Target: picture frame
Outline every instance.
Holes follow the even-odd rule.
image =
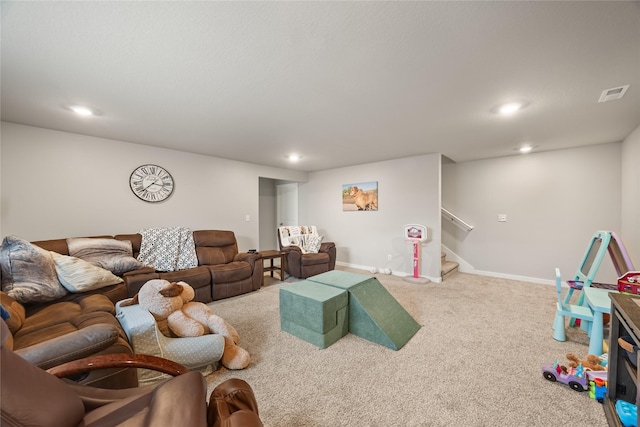
[[[343,211],[378,211],[378,181],[370,181],[368,182],[345,184],[342,185],[342,203]]]

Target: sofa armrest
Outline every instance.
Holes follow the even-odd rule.
[[[335,248],[335,243],[333,242],[325,242],[321,243],[321,248],[320,246],[319,252],[328,252],[333,248]]]
[[[16,350],[15,353],[19,355],[31,363],[43,369],[47,369],[72,361],[92,355],[114,344],[118,340],[119,332],[115,326],[106,324],[96,324],[31,346]]]
[[[337,250],[334,242],[323,242],[321,245],[319,252],[328,254],[330,259],[329,264],[329,270],[333,270],[335,269],[336,259]]]
[[[294,245],[291,245],[283,247],[282,246],[281,250],[283,253],[284,251],[287,256],[290,252],[300,252],[298,253],[302,254],[302,249],[298,246]]]
[[[261,257],[259,253],[249,253],[243,252],[235,255],[233,261],[243,261],[247,262],[253,266],[253,265],[261,259]]]

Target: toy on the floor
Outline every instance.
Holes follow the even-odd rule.
[[[617,400],[615,405],[617,414],[622,424],[626,427],[638,427],[638,421],[637,406],[633,404],[620,399]]]
[[[585,375],[579,375],[575,368],[568,369],[565,365],[560,365],[558,361],[553,364],[542,364],[543,377],[549,381],[554,382],[559,382],[567,385],[573,390],[580,392],[584,391],[588,389],[588,382]]]
[[[607,390],[607,381],[601,378],[595,378],[591,381],[589,381],[589,397],[593,399],[598,401],[599,403],[603,403]]]
[[[606,368],[600,364],[600,357],[593,355],[588,355],[586,359],[582,360],[573,353],[568,353],[566,356],[569,361],[567,366],[560,364],[558,360],[551,364],[542,364],[543,377],[549,381],[554,382],[559,382],[567,385],[572,389],[579,392],[590,390],[590,383],[598,381],[598,384],[593,387],[602,386],[606,388]],[[605,394],[601,390],[602,396]],[[602,385],[601,381],[605,381]]]
[[[237,331],[221,317],[212,313],[210,308],[204,303],[191,301],[195,295],[193,288],[185,282],[174,283],[161,279],[152,279],[143,285],[133,302],[137,299],[139,304],[153,315],[161,331],[169,336],[188,337],[200,336],[207,333],[223,334],[225,341],[225,346],[221,361],[224,366],[229,369],[243,369],[249,365],[250,359],[249,352],[237,345],[238,339]]]

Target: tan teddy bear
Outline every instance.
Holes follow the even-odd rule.
[[[235,329],[222,318],[212,313],[210,308],[204,303],[191,301],[195,295],[193,288],[185,282],[172,283],[162,279],[152,279],[144,284],[137,295],[137,302],[154,316],[160,329],[166,336],[189,337],[201,336],[208,333],[221,334],[225,340],[225,346],[221,362],[227,369],[244,369],[250,364],[250,354],[238,345],[238,335]]]

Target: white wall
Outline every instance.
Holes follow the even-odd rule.
[[[420,274],[437,281],[440,277],[440,154],[433,154],[380,162],[310,173],[308,182],[300,185],[300,223],[317,226],[327,239],[335,242],[337,247],[337,259],[340,264],[361,267],[390,268],[395,274],[413,274],[413,257],[412,246],[403,240],[403,226],[411,222],[427,226],[431,239],[422,246]],[[378,181],[379,211],[342,211],[342,185],[370,181]],[[392,255],[392,261],[387,260],[388,254]]]
[[[630,256],[636,270],[640,270],[640,125],[622,142],[622,160],[621,164],[622,184],[621,223],[622,221],[621,231],[624,244]]]
[[[500,276],[522,278],[553,279],[554,267],[560,267],[564,277],[571,278],[575,273],[593,234],[598,230],[610,230],[620,234],[624,242],[625,237],[621,230],[621,176],[619,170],[621,158],[621,143],[613,143],[575,149],[571,149],[460,163],[443,164],[443,206],[474,226],[474,230],[465,234],[448,223],[443,225],[443,244],[467,261],[475,270]],[[596,279],[615,284],[616,276],[611,261],[606,261]],[[507,222],[497,222],[497,214],[507,214]]]
[[[260,186],[261,179],[300,182],[300,223],[314,224],[338,245],[338,261],[345,265],[384,268],[409,275],[412,271],[411,247],[402,238],[402,226],[408,223],[424,223],[433,235],[423,247],[421,273],[431,278],[439,277],[440,242],[469,262],[476,272],[508,277],[551,281],[554,267],[559,266],[567,278],[575,273],[591,235],[600,228],[619,232],[638,269],[640,262],[640,127],[622,143],[462,163],[442,164],[442,205],[477,228],[466,234],[445,221],[440,234],[440,155],[426,155],[307,174],[170,150],[2,122],[0,144],[0,235],[14,234],[30,240],[103,234],[130,233],[152,226],[185,226],[194,229],[231,229],[237,234],[240,250],[276,247],[264,233],[262,222],[273,216],[274,195]],[[165,203],[153,204],[142,202],[132,194],[127,183],[132,170],[143,163],[157,163],[169,169],[176,182],[176,191]],[[380,207],[378,212],[342,212],[341,185],[378,180]],[[613,270],[607,263],[599,280],[610,281]],[[507,223],[497,223],[497,213],[507,213]]]
[[[234,231],[241,251],[259,247],[259,177],[303,181],[308,177],[306,173],[268,167],[118,141],[62,132],[2,122],[1,127],[2,146],[1,169],[1,224],[3,235],[13,234],[29,240],[35,240],[105,234],[134,233],[144,228],[166,226],[184,226],[193,229],[226,229]],[[133,195],[129,187],[129,176],[135,167],[147,163],[160,164],[171,173],[175,181],[175,191],[167,201],[155,204],[143,202]]]

